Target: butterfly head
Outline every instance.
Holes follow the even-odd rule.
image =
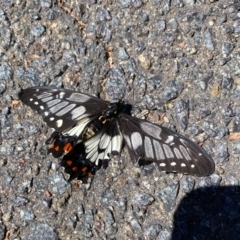
[[[118,115],[122,110],[125,104],[124,103],[122,100],[118,100],[120,101],[114,103],[110,103],[110,104],[106,110],[104,111],[103,115],[106,119],[110,119],[118,116]]]

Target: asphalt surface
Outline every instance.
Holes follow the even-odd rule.
[[[49,0],[29,1],[0,1],[0,100],[1,122],[0,169],[0,239],[46,239],[158,239],[240,239],[240,191],[239,187],[240,171],[239,155],[240,149],[240,2],[236,0],[223,1],[203,0],[125,0],[53,1]],[[216,165],[215,173],[207,177],[202,177],[160,172],[154,164],[139,166],[133,164],[125,147],[119,158],[112,159],[107,169],[100,169],[89,183],[84,184],[77,180],[67,181],[69,176],[59,164],[59,160],[48,155],[45,142],[52,132],[37,114],[19,101],[18,94],[22,88],[50,85],[72,89],[111,101],[122,99],[133,106],[132,114],[137,115],[147,111],[143,118],[162,125],[178,132],[200,144],[213,159]]]

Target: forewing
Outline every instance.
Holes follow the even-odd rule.
[[[111,121],[106,121],[105,125],[101,131],[97,134],[85,142],[84,143],[86,150],[86,158],[93,162],[95,162],[97,166],[98,165],[98,161],[101,160],[110,160],[110,155],[119,155],[121,151],[122,147],[123,138],[121,133],[118,128],[116,119],[112,118]]]
[[[183,136],[166,128],[160,126],[125,114],[120,114],[118,122],[126,144],[128,147],[131,155],[135,161],[142,159],[156,162],[161,171],[194,174],[204,176],[213,173],[214,169],[214,163],[210,156],[199,146],[190,140]]]
[[[68,129],[77,123],[85,118],[97,117],[107,108],[108,104],[107,102],[89,95],[62,88],[44,87],[33,87],[22,90],[19,94],[19,99],[25,104],[29,106],[34,110],[38,112],[49,127],[54,128],[56,131],[61,132]]]

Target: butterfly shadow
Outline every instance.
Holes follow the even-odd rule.
[[[231,238],[232,239],[240,239],[240,187],[236,186],[226,186],[224,187],[208,187],[200,188],[190,193],[182,199],[179,206],[174,215],[174,226],[171,240],[195,239],[200,240],[210,239],[223,240]]]

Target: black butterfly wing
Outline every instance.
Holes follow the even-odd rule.
[[[201,176],[212,174],[214,171],[214,163],[210,156],[204,151],[204,149],[185,137],[173,131],[155,124],[124,114],[120,114],[118,122],[126,144],[134,161],[141,159],[152,161],[156,163],[161,171],[172,172],[176,172],[188,174],[195,174]]]
[[[29,106],[34,110],[38,112],[49,127],[54,128],[57,132],[62,132],[67,130],[77,123],[82,121],[86,125],[90,121],[97,117],[101,115],[102,111],[108,107],[108,102],[102,100],[86,94],[81,93],[66,89],[49,87],[33,87],[20,91],[19,96],[20,100],[25,104]]]

